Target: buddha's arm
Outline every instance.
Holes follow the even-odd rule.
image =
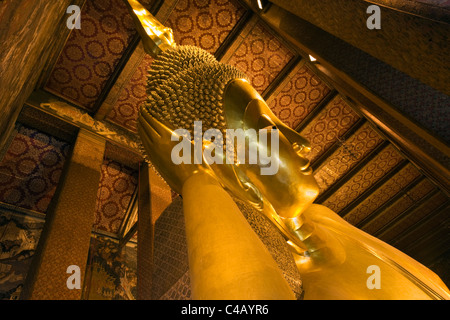
[[[192,292],[193,299],[242,299],[246,300],[263,299],[279,299],[286,300],[295,299],[294,295],[275,262],[261,241],[253,231],[233,200],[225,190],[213,179],[207,174],[200,173],[192,176],[184,184],[182,193],[185,218]]]
[[[177,142],[171,141],[172,131],[144,111],[139,114],[138,129],[143,143],[154,165],[161,172],[168,183],[182,195],[185,219],[192,293],[193,299],[240,299],[244,300],[263,299],[295,299],[295,296],[272,257],[250,226],[231,197],[219,183],[211,170],[207,165],[186,164],[175,165],[162,155],[167,155]]]

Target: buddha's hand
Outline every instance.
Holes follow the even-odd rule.
[[[182,187],[185,181],[191,176],[196,173],[205,172],[212,175],[211,169],[202,160],[202,164],[195,164],[192,157],[190,163],[185,163],[175,164],[172,158],[172,151],[176,145],[180,143],[181,139],[185,139],[176,132],[169,128],[165,125],[149,114],[146,108],[142,108],[139,113],[137,124],[137,128],[144,148],[151,162],[174,191],[181,194]],[[192,148],[191,149],[191,155],[193,155]]]

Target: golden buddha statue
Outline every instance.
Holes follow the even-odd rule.
[[[294,299],[294,295],[273,260],[243,217],[232,198],[236,198],[251,205],[273,223],[288,243],[303,281],[304,299],[449,299],[449,290],[433,272],[405,254],[349,224],[338,215],[324,206],[313,203],[318,194],[318,188],[305,155],[311,150],[309,142],[279,120],[238,69],[218,62],[213,56],[197,47],[176,45],[170,29],[163,26],[135,0],[127,0],[147,53],[155,57],[149,74],[147,102],[140,109],[137,126],[142,143],[148,158],[172,189],[182,195],[193,299]],[[223,138],[232,131],[242,133],[243,140],[236,142],[229,138],[224,145]],[[174,150],[183,152],[182,160],[174,161]],[[263,171],[274,165],[276,170],[268,174]],[[180,147],[180,141],[188,142],[189,149]],[[260,153],[252,160],[252,150]],[[270,155],[269,163],[260,155]],[[244,150],[244,157],[235,151]]]

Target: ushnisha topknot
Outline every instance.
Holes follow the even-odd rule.
[[[213,128],[218,129],[225,135],[226,125],[223,104],[223,95],[225,87],[229,81],[238,78],[247,79],[246,75],[235,67],[218,62],[213,55],[200,48],[193,46],[177,46],[162,53],[153,61],[148,74],[147,87],[148,98],[141,108],[140,112],[147,112],[173,130],[180,128],[188,130],[193,138],[194,130],[194,121],[202,121],[203,134],[206,130]]]

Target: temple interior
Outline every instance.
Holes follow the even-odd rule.
[[[140,153],[136,122],[139,108],[146,99],[147,72],[154,58],[145,53],[142,42],[123,0],[7,0],[0,3],[0,300],[32,299],[66,299],[85,300],[192,299],[181,197],[167,185]],[[254,87],[281,121],[310,141],[312,148],[308,155],[320,192],[314,203],[328,207],[354,226],[404,252],[437,274],[450,287],[450,237],[449,233],[450,187],[450,97],[449,2],[436,0],[391,1],[339,0],[316,1],[298,0],[140,0],[141,4],[162,23],[171,28],[177,44],[197,46],[212,54],[219,61],[235,66],[246,74]],[[70,290],[66,286],[69,265],[79,266],[82,287]],[[367,8],[374,4],[380,7],[380,28],[369,28]],[[69,28],[67,8],[71,5],[80,7],[80,28]],[[36,257],[38,250],[51,256],[52,262]]]

